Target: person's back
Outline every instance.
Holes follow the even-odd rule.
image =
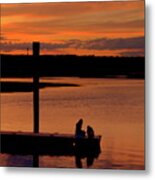
[[[94,131],[92,127],[91,126],[87,126],[87,134],[88,138],[94,138]]]
[[[81,137],[85,137],[85,131],[82,130],[83,119],[80,119],[76,124],[75,136],[81,138]]]

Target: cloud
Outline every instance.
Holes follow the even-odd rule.
[[[67,48],[70,46],[66,43],[42,43],[41,45],[41,49],[45,50],[49,50],[62,49]]]
[[[134,38],[114,38],[116,39],[103,38],[92,40],[87,41],[83,44],[83,48],[85,49],[98,50],[110,50],[127,49],[136,49],[143,48],[145,47],[144,38],[145,37],[136,37]]]
[[[135,19],[137,20],[132,20],[126,21],[128,20],[124,21],[112,21],[102,22],[98,23],[98,27],[101,28],[107,29],[115,31],[118,29],[121,30],[119,29],[124,29],[122,30],[127,29],[125,30],[129,31],[129,29],[144,29],[144,19]]]
[[[9,33],[20,33],[29,35],[30,34],[47,34],[59,32],[70,31],[85,31],[98,33],[99,32],[105,33],[106,32],[114,32],[118,31],[119,33],[124,32],[127,34],[135,32],[143,31],[144,27],[144,13],[143,9],[144,3],[142,2],[86,2],[80,3],[77,2],[73,3],[40,3],[22,4],[18,4],[2,5],[1,9],[2,23],[3,31]]]
[[[14,38],[10,39],[5,36],[1,35],[0,38],[0,42],[1,42],[5,44],[6,42],[17,41],[19,41],[19,39],[12,39]],[[4,42],[5,42],[5,43],[4,43]]]
[[[83,49],[91,51],[92,50],[104,51],[105,50],[127,50],[125,49],[133,50],[137,49],[138,50],[144,50],[145,45],[144,43],[145,41],[144,37],[134,37],[132,38],[117,38],[113,39],[105,38],[95,39],[87,41],[82,41],[77,39],[73,39],[59,42],[60,43],[41,43],[41,50],[54,50],[71,48],[76,49]],[[7,43],[3,42],[5,43],[1,43],[1,50],[6,52],[10,51],[19,50],[26,50],[27,48],[31,49],[32,47],[32,43]]]
[[[32,44],[31,39],[34,39],[45,42],[41,44],[41,50],[48,52],[54,50],[53,52],[59,51],[68,53],[70,48],[74,52],[78,51],[81,52],[82,50],[93,54],[107,51],[111,51],[114,54],[119,51],[125,54],[125,50],[129,50],[131,55],[131,51],[135,50],[144,49],[144,37],[134,37],[137,36],[143,36],[144,32],[144,2],[140,1],[130,2],[115,2],[88,2],[78,3],[80,2],[72,3],[49,3],[3,4],[1,6],[2,30],[1,45],[1,52],[12,52],[17,50],[22,51],[26,50],[27,48],[32,49]],[[128,38],[132,36],[133,38]]]
[[[135,12],[143,7],[144,7],[144,3],[139,1],[135,2],[131,2],[127,1],[125,2],[84,2],[80,3],[78,2],[70,3],[72,2],[54,3],[34,3],[16,4],[2,4],[1,7],[2,12],[2,16],[12,16],[17,15],[17,14],[21,16],[30,14],[36,16],[48,16],[52,14],[57,16],[72,15],[82,13],[82,14],[96,12],[102,11],[107,12],[113,12],[115,11],[120,13],[121,12],[127,12],[123,10],[131,9],[129,11],[134,10]],[[123,3],[123,7],[122,5]]]
[[[14,43],[8,42],[10,43],[7,42],[3,42],[5,43],[1,43],[1,51],[8,52],[10,52],[18,50],[27,50],[25,49],[29,48],[31,49],[32,47],[32,43]]]
[[[145,54],[144,50],[139,50],[135,51],[128,51],[120,52],[121,57],[122,56],[129,57],[134,57],[145,56]]]
[[[70,31],[71,32],[86,32],[95,33],[102,32],[103,34],[106,32],[112,32],[114,33],[119,32],[119,34],[122,32],[126,32],[127,34],[135,32],[143,32],[144,30],[144,20],[142,19],[129,21],[119,22],[111,21],[105,22],[98,19],[94,20],[87,18],[80,18],[70,17],[69,19],[65,19],[65,17],[58,20],[56,19],[41,19],[37,21],[36,20],[32,21],[12,22],[11,22],[5,26],[4,24],[4,29],[5,33],[7,32],[11,32],[22,33],[27,35],[38,34],[42,35],[57,34]]]

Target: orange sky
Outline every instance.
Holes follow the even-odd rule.
[[[18,54],[25,54],[28,47],[31,50],[32,41],[40,41],[42,45],[41,54],[67,54],[90,55],[110,55],[115,56],[119,55],[121,56],[125,55],[130,56],[144,55],[144,1],[139,1],[117,2],[96,2],[70,3],[44,3],[22,4],[1,4],[1,53]]]

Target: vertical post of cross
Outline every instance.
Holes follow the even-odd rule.
[[[40,47],[40,43],[38,42],[33,42],[33,65],[34,63],[33,70],[33,103],[34,113],[34,117],[33,132],[35,133],[39,133],[39,57]]]

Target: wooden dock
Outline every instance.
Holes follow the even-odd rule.
[[[1,153],[17,154],[26,155],[26,154],[33,155],[54,155],[58,156],[62,155],[71,156],[76,155],[85,156],[89,156],[98,157],[98,156],[100,152],[100,142],[101,136],[96,136],[93,138],[86,138],[88,137],[82,138],[77,138],[73,135],[60,134],[40,133],[19,132],[0,132],[1,142]]]

